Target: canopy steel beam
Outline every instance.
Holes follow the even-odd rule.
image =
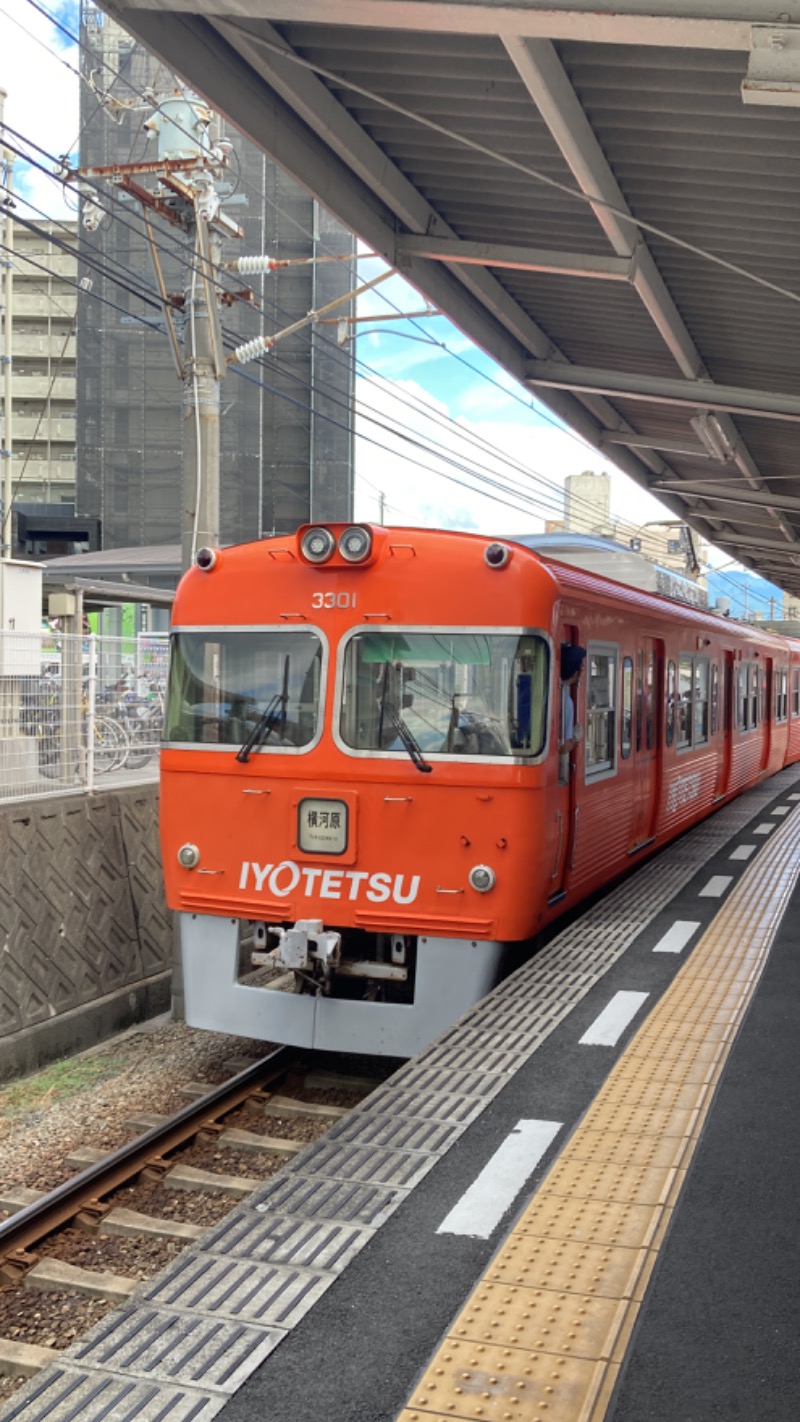
[[[617,213],[632,214],[575,92],[552,44],[546,41],[533,41],[504,37],[505,48],[581,190],[590,200],[590,206],[617,256],[636,261],[632,283],[682,373],[691,379],[703,375],[703,363],[691,337],[669,293],[652,256],[633,222],[625,222]]]
[[[655,481],[652,486],[654,491],[668,490],[680,493],[686,497],[696,497],[711,503],[722,502],[741,503],[769,507],[786,511],[800,512],[800,497],[756,491],[749,488],[743,489],[734,489],[719,482],[709,481]]]
[[[215,18],[214,26],[197,15],[129,8],[125,0],[104,0],[104,9],[233,123],[252,141],[308,189],[335,216],[392,265],[398,223],[439,236],[452,236],[450,228],[317,78],[289,59],[291,52],[277,33],[259,25],[259,34],[278,44],[287,56],[284,60],[241,24]],[[447,268],[441,263],[412,258],[404,269],[406,279],[519,382],[524,378],[526,353],[556,349],[494,277],[471,267]],[[588,393],[577,396],[553,390],[542,400],[556,416],[595,449],[605,428],[624,429],[624,419],[602,398]],[[615,457],[617,465],[645,490],[649,488],[651,474],[666,478],[672,472],[660,457],[645,448],[639,457],[623,447]],[[685,518],[685,506],[667,493],[661,499],[677,517]],[[708,537],[708,526],[699,522],[698,531]]]
[[[456,264],[469,264],[540,272],[599,280],[628,282],[632,279],[633,262],[624,258],[591,256],[495,243],[463,241],[456,238],[433,237],[425,235],[401,235],[396,239],[396,264],[400,269],[408,256]]]
[[[612,431],[604,434],[601,438],[601,449],[613,449],[620,445],[632,448],[646,448],[679,454],[704,459],[711,458],[709,451],[698,443],[678,438],[640,435],[626,432]],[[684,488],[684,481],[678,479],[659,482],[659,487],[679,491]]]
[[[739,387],[716,385],[711,382],[682,380],[618,371],[608,371],[534,359],[526,364],[525,384],[558,388],[575,392],[582,391],[640,401],[754,415],[793,422],[800,421],[800,396]]]
[[[585,113],[551,42],[504,38],[505,48],[586,197],[602,199],[590,205],[617,255],[634,259],[632,284],[680,370],[688,379],[700,379],[708,375],[696,346],[666,286],[646,242],[636,228],[623,219],[631,212]],[[721,431],[736,464],[752,488],[764,487],[762,475],[730,417],[720,420]],[[770,509],[770,515],[779,527],[781,518]],[[735,407],[716,406],[731,412]]]
[[[507,0],[500,4],[450,0],[445,4],[432,0],[346,0],[237,0],[237,13],[243,17],[404,31],[520,36],[601,43],[699,49],[749,51],[752,23],[775,23],[777,12],[790,24],[800,21],[798,0],[782,0],[779,11],[766,0],[664,0],[653,0],[644,13],[636,0],[550,0],[536,7]],[[171,0],[170,9],[212,15],[219,13],[218,0]],[[164,0],[136,0],[138,10],[157,10]]]

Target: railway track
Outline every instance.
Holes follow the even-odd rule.
[[[282,1047],[214,1088],[197,1095],[178,1111],[165,1119],[145,1118],[147,1128],[134,1139],[88,1163],[60,1185],[35,1199],[31,1190],[7,1191],[6,1207],[20,1206],[0,1226],[0,1276],[4,1306],[0,1334],[0,1395],[15,1385],[8,1380],[29,1377],[48,1363],[81,1332],[79,1310],[63,1309],[70,1326],[59,1346],[42,1346],[25,1340],[43,1292],[94,1300],[82,1323],[88,1329],[105,1310],[127,1299],[143,1280],[162,1266],[156,1243],[153,1268],[132,1277],[68,1262],[70,1238],[105,1240],[108,1235],[166,1243],[173,1253],[191,1244],[207,1226],[127,1208],[123,1202],[143,1179],[170,1190],[214,1192],[220,1196],[220,1215],[263,1182],[263,1176],[228,1175],[183,1163],[181,1157],[200,1141],[221,1144],[240,1161],[245,1153],[270,1158],[279,1169],[302,1150],[307,1141],[229,1125],[245,1107],[254,1124],[276,1119],[280,1127],[300,1118],[313,1123],[313,1139],[354,1108],[309,1101],[297,1092],[318,1096],[334,1087],[362,1099],[380,1079],[334,1076],[323,1071],[309,1072],[294,1049]],[[186,1092],[202,1092],[202,1085],[186,1088]]]

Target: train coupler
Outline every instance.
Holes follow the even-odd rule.
[[[258,925],[256,929],[256,947],[266,946],[269,936],[278,939],[278,945],[267,952],[253,954],[253,963],[269,963],[296,972],[307,972],[320,967],[326,976],[339,965],[341,957],[341,933],[325,929],[322,920],[300,920],[291,928],[276,926]]]

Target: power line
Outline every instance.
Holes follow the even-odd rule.
[[[427,344],[432,344],[438,346],[449,354],[451,358],[459,360],[475,373],[482,378],[492,380],[483,372],[478,370],[457,353],[450,351],[443,342],[433,341],[427,333],[419,338]],[[545,484],[549,483],[551,488],[557,491],[560,497],[561,492],[560,487],[554,484],[550,481],[545,480],[543,476],[537,476],[534,471],[523,470],[522,466],[515,466],[520,469],[520,472],[524,472],[528,477],[538,478]],[[499,386],[499,382],[494,381],[490,382],[503,389],[504,394],[514,400],[519,400],[519,397],[514,394],[514,392],[510,391],[504,386]],[[35,5],[34,7],[47,17],[48,19],[53,20],[53,17],[48,14],[41,6]],[[593,448],[581,439],[580,441],[587,449],[591,450],[593,457],[596,452]],[[534,502],[533,496],[524,493],[520,495],[528,501]],[[109,72],[115,75],[115,78],[123,78],[107,65],[105,65]],[[575,435],[573,431],[565,430],[563,431],[571,437],[580,439],[580,437]],[[554,424],[557,428],[564,429],[556,420],[550,418],[550,423]],[[141,290],[137,293],[131,293],[135,295],[138,294],[141,300],[147,301],[147,297],[144,296]],[[64,26],[57,26],[74,41],[75,37],[71,35],[66,31]],[[507,463],[512,464],[512,461],[503,456],[497,456],[495,451],[496,457],[499,457]],[[267,198],[266,194],[259,194],[264,202],[272,202]],[[524,403],[526,408],[531,408],[529,401],[520,401],[520,403]],[[365,367],[368,370],[373,369],[362,362],[357,362]],[[123,79],[123,82],[128,83],[128,87],[135,91],[133,86],[129,84],[127,80]],[[246,184],[253,191],[258,191],[250,184]],[[105,273],[111,280],[115,279],[111,274]],[[455,461],[458,468],[459,466],[459,461]],[[544,413],[541,417],[548,418]],[[272,204],[275,206],[280,210],[277,204]],[[185,261],[185,252],[182,257]],[[387,303],[392,306],[391,300]],[[541,504],[545,501],[540,500]],[[474,492],[480,492],[475,489]],[[152,304],[158,305],[157,302]],[[52,23],[58,23],[54,21]],[[116,280],[119,281],[118,277]],[[301,226],[301,224],[296,225]],[[447,477],[443,475],[442,477]]]

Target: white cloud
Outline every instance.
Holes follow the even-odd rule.
[[[57,159],[76,145],[79,129],[79,81],[75,72],[78,68],[78,48],[33,6],[17,4],[13,16],[0,9],[0,85],[7,93],[4,108],[5,123],[16,132],[8,134],[8,143],[24,148],[15,135],[21,134],[44,153],[31,146],[28,150],[30,157],[50,172],[53,166],[51,155]],[[72,210],[65,201],[62,188],[33,165],[16,158],[14,169],[14,185],[19,215],[36,221],[40,214],[34,207],[51,217],[74,216],[74,199]],[[54,5],[67,30],[77,34],[78,16],[76,4]],[[25,198],[34,206],[26,208]]]
[[[450,418],[450,407],[413,380],[359,379],[357,383],[356,517],[377,519],[383,498],[387,523],[466,528],[493,534],[543,531],[546,519],[559,519],[563,513],[563,487],[566,476],[590,469],[611,474],[612,516],[629,526],[670,516],[657,501],[564,430],[545,422],[534,412],[512,402],[513,418]]]

